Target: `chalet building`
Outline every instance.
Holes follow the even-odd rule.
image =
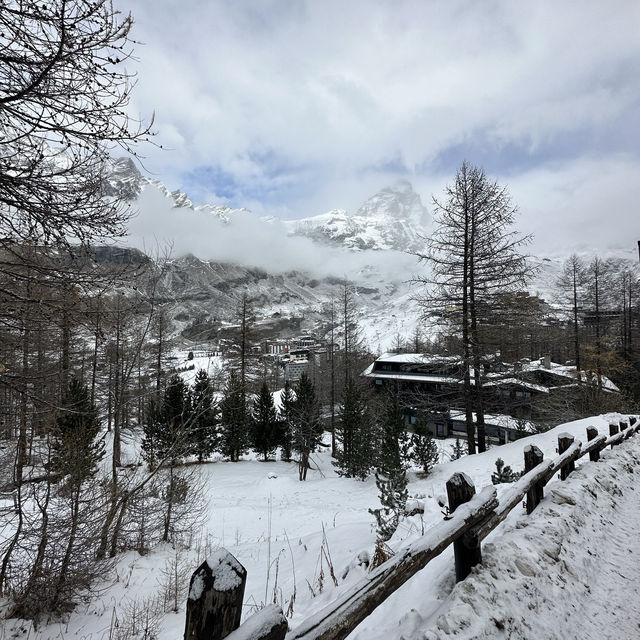
[[[422,354],[405,354],[387,353],[376,360],[362,373],[378,390],[393,385],[403,397],[405,417],[409,429],[420,411],[426,415],[431,432],[438,437],[466,437],[466,424],[462,400],[464,366],[459,357]],[[502,363],[496,358],[483,361],[484,379],[485,431],[490,442],[503,443],[512,440],[530,430],[536,417],[535,405],[540,396],[548,396],[560,389],[573,394],[590,378],[583,371],[579,377],[575,367],[553,363],[549,357],[534,361],[524,361],[514,364]],[[609,379],[603,377],[603,390],[613,393],[620,391]]]

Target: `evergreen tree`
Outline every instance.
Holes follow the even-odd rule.
[[[152,469],[157,463],[168,459],[171,465],[175,465],[176,461],[190,453],[190,445],[188,435],[188,430],[192,417],[192,407],[190,390],[186,384],[179,375],[175,374],[170,380],[165,391],[161,405],[152,402],[149,407],[144,427],[144,435],[142,443],[143,457]]]
[[[234,463],[247,451],[248,441],[247,416],[243,383],[235,371],[232,371],[228,380],[221,406],[220,451]]]
[[[501,458],[498,458],[495,463],[496,467],[496,471],[492,473],[491,479],[493,484],[495,485],[503,483],[512,483],[517,479],[518,475],[512,470],[510,466],[506,466],[504,462]]]
[[[395,531],[404,512],[408,495],[407,487],[406,472],[402,461],[401,444],[405,437],[403,412],[397,394],[389,393],[385,399],[380,426],[379,454],[375,476],[380,498],[381,508],[368,510],[376,519],[378,541],[388,541]]]
[[[251,437],[253,446],[256,452],[260,453],[265,461],[275,452],[279,438],[279,426],[271,392],[264,381],[260,392],[254,402],[251,420]]]
[[[462,457],[465,453],[464,448],[460,440],[460,438],[456,438],[456,440],[452,450],[451,456],[451,460],[456,460]]]
[[[78,488],[89,478],[95,474],[98,463],[104,455],[104,442],[96,440],[100,429],[100,424],[95,406],[91,403],[87,387],[74,377],[70,382],[66,393],[63,399],[61,411],[54,426],[54,436],[52,448],[51,468],[61,475],[67,478],[72,487]]]
[[[286,381],[280,400],[279,425],[279,442],[282,452],[282,459],[288,461],[291,459],[293,444],[293,436],[294,414],[296,396],[289,382]]]
[[[161,442],[163,438],[164,426],[162,415],[162,405],[157,399],[152,397],[148,405],[143,426],[143,436],[141,444],[141,451],[142,457],[151,469],[155,468],[160,459],[159,452],[161,448]]]
[[[298,455],[299,480],[305,481],[309,464],[309,457],[321,441],[322,431],[320,420],[319,404],[316,395],[314,385],[305,373],[302,373],[296,389],[296,399],[293,406],[293,449]]]
[[[334,463],[339,469],[339,475],[364,479],[368,476],[373,465],[373,435],[370,428],[370,417],[362,390],[354,381],[349,379],[346,386],[342,404],[340,408],[337,430],[337,440],[341,446],[336,452],[336,459]]]
[[[96,410],[90,399],[88,388],[74,377],[70,382],[62,403],[62,408],[54,427],[54,436],[52,448],[51,467],[66,479],[68,492],[69,520],[64,550],[57,573],[53,593],[52,610],[56,607],[63,590],[67,585],[68,574],[73,573],[74,554],[82,537],[81,507],[86,501],[83,489],[86,482],[96,473],[98,463],[104,454],[103,441],[96,441],[100,426]]]
[[[415,424],[415,430],[411,437],[412,449],[412,456],[415,462],[421,466],[425,477],[431,472],[434,465],[438,462],[439,458],[438,448],[437,444],[429,432],[426,419],[424,415],[420,414]]]
[[[190,439],[193,454],[197,456],[199,463],[209,457],[215,450],[218,444],[218,430],[217,409],[213,401],[213,390],[209,376],[205,370],[201,368],[196,375],[192,392],[192,398],[193,414],[190,426]]]

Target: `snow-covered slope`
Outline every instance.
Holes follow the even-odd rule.
[[[553,478],[545,488],[545,498],[529,517],[521,505],[483,543],[484,566],[476,568],[464,582],[455,586],[453,555],[451,546],[388,598],[349,637],[353,640],[511,638],[518,640],[592,638],[600,640],[632,638],[638,620],[638,551],[634,536],[638,526],[639,492],[635,488],[640,450],[640,434],[610,451],[603,451],[601,462],[578,461],[576,472],[563,482]],[[158,640],[173,640],[183,634],[188,583],[191,573],[215,548],[226,547],[248,571],[243,619],[262,605],[275,600],[288,613],[292,629],[369,575],[361,559],[373,552],[376,537],[373,518],[368,510],[378,505],[378,493],[373,476],[364,481],[337,476],[327,448],[314,454],[307,482],[299,482],[295,463],[280,461],[261,462],[249,455],[237,463],[219,461],[191,466],[201,474],[209,504],[203,532],[193,531],[189,545],[159,545],[143,556],[132,550],[119,556],[113,572],[100,578],[95,593],[62,622],[33,625],[19,621],[4,621],[6,637],[27,637],[37,640],[60,638],[125,638],[135,611],[155,611],[154,626]],[[609,414],[569,423],[483,453],[450,461],[451,441],[438,441],[442,460],[425,479],[410,469],[408,488],[412,501],[421,504],[425,512],[404,518],[389,544],[398,553],[443,519],[438,500],[446,492],[445,483],[456,471],[468,474],[478,489],[490,484],[498,456],[518,472],[523,466],[523,447],[535,443],[547,458],[555,457],[558,433],[567,432],[584,441],[588,424],[608,435],[608,422],[622,416]],[[172,613],[170,600],[163,600],[169,578],[178,568],[180,577],[178,610]],[[615,627],[608,627],[601,606],[620,612]],[[498,485],[498,497],[512,485]],[[579,615],[578,605],[593,616]]]

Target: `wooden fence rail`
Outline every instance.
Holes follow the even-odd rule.
[[[588,427],[586,447],[568,433],[558,435],[558,457],[544,461],[542,452],[531,444],[524,448],[525,473],[504,492],[498,501],[495,486],[486,487],[477,494],[470,478],[462,473],[455,473],[447,484],[450,515],[427,531],[421,538],[399,552],[343,593],[333,602],[288,633],[286,619],[278,605],[269,605],[239,625],[239,605],[242,601],[247,572],[234,557],[224,549],[219,550],[196,570],[191,578],[184,639],[189,640],[329,640],[342,640],[392,593],[453,543],[454,549],[456,581],[463,580],[481,559],[481,541],[503,521],[516,506],[526,499],[526,510],[529,515],[543,498],[545,485],[558,471],[562,480],[566,479],[575,468],[575,461],[588,454],[590,461],[599,461],[600,451],[609,446],[613,448],[640,430],[640,422],[636,416],[609,425],[609,436],[597,434],[595,427]]]

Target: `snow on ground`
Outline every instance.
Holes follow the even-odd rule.
[[[335,599],[338,594],[366,574],[358,559],[365,552],[372,554],[375,541],[374,519],[367,511],[379,503],[373,477],[364,482],[336,476],[327,447],[313,456],[313,467],[306,482],[298,482],[296,463],[247,459],[237,463],[215,461],[201,466],[206,482],[208,513],[205,532],[193,531],[188,547],[164,545],[143,556],[131,551],[121,555],[113,573],[97,585],[100,590],[89,605],[79,605],[64,623],[47,624],[36,630],[24,627],[32,640],[64,637],[91,640],[124,638],[123,630],[134,614],[154,609],[153,602],[164,598],[164,610],[172,608],[168,577],[176,564],[181,586],[177,611],[157,615],[158,640],[174,640],[184,633],[184,613],[189,577],[199,564],[220,547],[226,547],[248,570],[244,618],[263,605],[274,601],[290,614],[291,628]],[[498,626],[514,630],[531,601],[536,606],[528,616],[533,626],[537,611],[543,611],[551,623],[554,607],[568,616],[572,604],[561,602],[563,596],[584,598],[584,582],[592,583],[594,598],[606,595],[614,583],[607,577],[598,592],[593,576],[597,566],[584,545],[593,553],[607,553],[601,530],[622,513],[612,505],[619,502],[630,513],[640,505],[625,476],[633,458],[622,451],[640,452],[640,437],[625,444],[609,455],[607,464],[587,465],[568,482],[551,481],[544,501],[524,526],[523,509],[519,506],[484,545],[487,569],[476,572],[468,582],[474,587],[455,586],[451,547],[405,584],[349,636],[366,640],[477,637],[452,633],[476,622],[475,607],[492,634],[478,637],[550,638],[554,635],[509,635]],[[437,499],[446,493],[445,482],[457,470],[469,474],[478,489],[488,484],[498,456],[515,470],[522,469],[524,445],[535,442],[547,458],[554,457],[558,433],[567,431],[584,440],[586,427],[592,424],[608,435],[609,417],[618,419],[616,414],[576,421],[481,454],[439,464],[426,479],[409,472],[411,498],[424,503],[424,513],[404,519],[389,545],[396,551],[419,536],[442,519]],[[617,474],[625,488],[621,497],[602,489],[583,488],[577,479],[588,478],[589,484],[610,484]],[[626,531],[621,522],[611,541],[626,553]],[[630,585],[609,599],[628,604],[636,586]],[[612,553],[606,563],[611,577],[625,557]],[[584,505],[572,521],[570,511],[572,500]],[[0,638],[10,637],[15,625],[6,622]],[[553,576],[549,588],[542,582],[541,569]],[[573,547],[562,546],[568,534],[578,537]],[[640,515],[629,516],[629,528],[638,527]],[[573,579],[580,583],[576,588],[567,586]],[[535,596],[527,599],[526,584]],[[500,485],[499,494],[509,485]]]
[[[181,371],[180,375],[185,382],[189,384],[193,384],[197,372],[202,369],[206,371],[210,378],[216,378],[222,370],[224,365],[224,361],[221,355],[208,355],[203,352],[183,350],[174,352],[175,359],[173,366],[182,369],[187,369]],[[188,358],[189,351],[195,356],[191,359]]]
[[[513,640],[539,638],[550,640],[605,640],[609,638],[640,639],[640,549],[637,542],[637,533],[640,526],[640,491],[633,476],[639,471],[640,438],[636,437],[613,451],[603,452],[601,463],[583,465],[563,483],[557,482],[549,486],[546,498],[530,516],[520,516],[505,526],[483,549],[483,563],[463,582],[457,585],[434,625],[419,630],[413,637],[422,640],[501,638]]]

